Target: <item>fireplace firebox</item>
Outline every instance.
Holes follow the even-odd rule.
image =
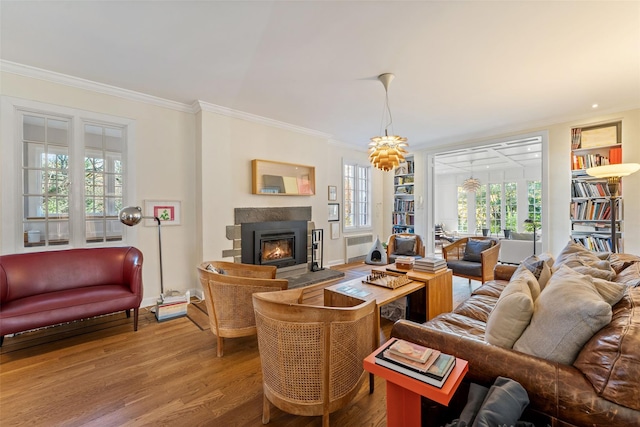
[[[272,222],[246,223],[241,224],[242,254],[242,263],[265,265],[274,265],[280,268],[307,263],[307,221],[274,221]]]

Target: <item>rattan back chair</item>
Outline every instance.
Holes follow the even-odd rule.
[[[494,279],[494,269],[498,261],[500,246],[500,242],[497,238],[480,236],[473,236],[459,239],[451,244],[443,247],[443,258],[447,261],[447,265],[452,271],[453,275],[469,279],[469,284],[471,280],[477,280],[483,283]],[[465,261],[465,254],[466,244],[470,240],[489,240],[493,243],[491,247],[481,252],[480,257],[480,261]]]
[[[363,359],[375,349],[376,337],[376,305],[374,300],[351,307],[325,307],[300,304],[302,293],[301,288],[270,293],[255,293],[253,297],[263,378],[263,425],[270,421],[270,403],[287,413],[308,416],[322,416],[322,426],[329,426],[329,414],[347,405],[355,396],[368,375],[363,368]]]
[[[252,294],[256,292],[269,292],[287,289],[289,282],[285,279],[275,279],[276,267],[272,266],[262,266],[216,261],[209,261],[201,264],[198,268],[199,278],[205,294],[205,299],[211,330],[217,336],[217,356],[222,357],[224,353],[224,338],[231,338],[254,335],[256,334],[255,318],[253,313]],[[208,265],[219,272],[207,270]]]

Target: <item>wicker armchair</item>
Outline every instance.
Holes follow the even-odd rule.
[[[211,330],[217,337],[217,357],[223,357],[223,339],[253,335],[257,334],[256,329],[251,295],[256,292],[266,292],[287,289],[289,282],[285,279],[275,279],[276,267],[272,266],[260,266],[219,261],[209,261],[201,264],[198,268],[199,278],[205,294],[205,298]],[[209,265],[223,272],[223,275],[206,269]]]
[[[399,256],[404,256],[425,257],[425,247],[423,242],[420,236],[416,234],[408,233],[397,233],[391,235],[388,240],[387,245],[387,256],[388,262],[392,263],[395,262],[395,258]],[[404,251],[398,251],[396,240],[398,237],[406,239],[415,239],[415,244],[412,250],[406,252]]]
[[[281,410],[292,414],[308,416],[322,415],[322,426],[329,426],[329,414],[345,406],[355,397],[368,374],[363,369],[363,359],[374,350],[377,336],[376,323],[376,305],[374,300],[351,307],[330,307],[301,305],[302,289],[293,289],[286,291],[254,294],[253,297],[263,378],[263,425],[270,421],[270,402]]]
[[[453,275],[457,276],[480,281],[483,283],[494,279],[494,268],[498,261],[500,246],[500,241],[494,238],[477,236],[479,237],[468,237],[462,238],[448,245],[443,247],[443,256],[447,263],[448,268],[452,269]],[[467,242],[471,240],[491,241],[491,247],[482,251],[479,255],[479,261],[469,260],[468,255],[465,260]]]

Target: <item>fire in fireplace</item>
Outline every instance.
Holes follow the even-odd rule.
[[[274,265],[278,267],[285,267],[307,263],[307,221],[275,221],[273,222],[245,223],[241,224],[241,254],[243,263],[262,265]]]
[[[295,235],[294,233],[288,233],[284,235],[279,233],[275,235],[262,234],[260,241],[259,263],[264,265],[274,263],[281,263],[284,261],[294,259]]]

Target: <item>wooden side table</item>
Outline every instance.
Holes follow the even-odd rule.
[[[371,269],[374,271],[384,272],[390,275],[402,275],[406,274],[409,279],[425,283],[426,301],[425,299],[426,320],[429,320],[441,313],[451,312],[453,309],[453,301],[452,270],[448,269],[435,273],[431,273],[412,270],[398,269],[394,264],[378,267]]]
[[[456,357],[456,364],[442,388],[435,387],[398,372],[375,363],[375,355],[384,350],[396,338],[393,338],[364,359],[364,367],[368,372],[380,376],[386,380],[387,394],[387,427],[419,427],[421,423],[421,396],[446,406],[450,401],[468,370],[468,362]]]

